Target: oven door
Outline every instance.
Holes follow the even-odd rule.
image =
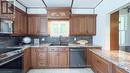
[[[0,73],[23,73],[23,62],[22,64],[23,59],[23,55],[20,54],[11,58],[9,58],[9,59],[4,61],[5,64],[1,65],[0,68]],[[5,63],[6,62],[8,63]]]

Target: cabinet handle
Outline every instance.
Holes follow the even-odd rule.
[[[98,63],[102,64],[101,61],[97,60]]]

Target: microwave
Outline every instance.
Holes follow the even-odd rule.
[[[13,32],[13,21],[8,19],[0,19],[0,33],[7,34],[12,34]]]

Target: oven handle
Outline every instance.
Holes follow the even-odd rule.
[[[23,54],[20,54],[6,61],[4,61],[0,62],[0,66],[5,65],[3,64],[9,63],[9,62],[14,60],[18,58],[23,56]]]

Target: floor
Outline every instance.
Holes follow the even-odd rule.
[[[28,72],[29,73],[95,73],[89,68],[80,68],[76,69],[33,69]]]

